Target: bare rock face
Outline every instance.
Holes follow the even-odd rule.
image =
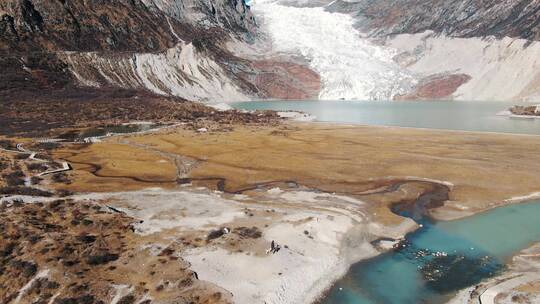
[[[517,105],[511,108],[510,107],[510,112],[515,115],[532,116],[540,116],[540,106],[519,106]]]
[[[257,86],[267,98],[294,100],[311,99],[317,99],[321,88],[321,80],[318,74],[304,65],[294,63],[274,61],[269,60],[267,61],[257,61],[252,64],[257,71],[254,82]]]
[[[8,0],[0,2],[0,12],[2,23],[0,27],[0,49],[11,52],[44,51],[154,51],[171,47],[174,43],[174,38],[165,19],[160,17],[156,12],[151,12],[140,0],[98,1],[86,1],[80,0],[66,1],[30,0]]]
[[[407,33],[419,33],[427,30],[453,37],[476,37],[495,36],[500,38],[505,36],[533,40],[540,40],[540,0],[460,0],[456,1],[434,0],[430,1],[414,0],[371,0],[352,2],[336,0],[327,9],[332,11],[352,14],[357,17],[358,27],[374,36],[382,36]]]
[[[92,86],[98,88],[109,86],[131,89],[142,89],[164,95],[172,95],[195,100],[245,99],[244,92],[253,95],[257,93],[254,86],[235,76],[235,70],[250,68],[242,60],[231,55],[223,46],[223,42],[232,37],[240,40],[249,38],[256,23],[244,1],[172,0],[123,0],[111,1],[89,0],[58,1],[42,0],[4,0],[0,4],[0,66],[4,72],[1,76],[0,90],[61,89],[71,86]]]
[[[462,85],[471,79],[470,75],[462,74],[449,74],[445,75],[434,75],[421,80],[419,84],[413,89],[413,91],[407,94],[394,97],[397,100],[422,100],[445,99],[449,99],[456,90]]]
[[[285,63],[272,65],[251,62],[233,55],[224,45],[227,40],[233,38],[240,41],[250,40],[254,36],[256,24],[248,6],[241,0],[126,0],[110,1],[88,0],[59,1],[39,0],[7,0],[0,3],[0,59],[0,68],[6,72],[0,75],[0,90],[57,90],[75,86],[89,86],[99,90],[110,86],[125,89],[146,90],[156,94],[179,97],[190,100],[207,102],[239,100],[245,100],[252,96],[276,98],[308,98],[317,96],[320,85],[318,76],[310,70],[299,65]],[[17,96],[11,93],[3,95]]]
[[[254,27],[254,20],[243,1],[167,0],[119,0],[115,1],[83,0],[58,1],[42,0],[5,0],[0,3],[0,49],[12,51],[40,50],[59,51],[104,51],[147,52],[163,50],[173,47],[179,39],[188,40],[213,33],[209,29],[216,28],[235,33],[249,32]]]
[[[243,0],[156,0],[142,0],[146,5],[162,12],[180,21],[186,21],[197,26],[206,28],[218,26],[232,31],[238,34],[251,32],[256,26],[255,20],[248,7]]]

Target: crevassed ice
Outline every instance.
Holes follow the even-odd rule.
[[[353,25],[354,21],[351,16],[344,14],[327,12],[321,7],[310,8],[306,7],[293,7],[281,5],[275,0],[255,0],[252,4],[252,8],[263,28],[271,38],[273,52],[301,55],[310,61],[310,66],[321,75],[322,87],[319,99],[357,99],[366,100],[389,99],[398,94],[406,93],[416,82],[414,75],[394,62],[392,58],[397,54],[396,50],[374,44],[363,38]]]

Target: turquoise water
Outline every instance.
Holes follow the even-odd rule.
[[[370,125],[378,125],[425,128],[472,131],[514,133],[540,135],[540,119],[511,118],[495,115],[514,105],[510,103],[494,102],[428,101],[402,101],[396,102],[386,101],[256,101],[249,102],[234,103],[233,107],[240,109],[253,110],[261,109],[274,110],[293,110],[306,112],[316,116],[318,121],[329,122],[354,123]]]
[[[457,290],[473,285],[485,278],[493,276],[504,269],[504,265],[514,253],[540,240],[540,222],[537,217],[540,213],[540,201],[508,206],[499,208],[461,220],[435,223],[423,220],[423,228],[407,236],[403,247],[387,254],[354,265],[346,276],[336,283],[322,303],[327,304],[398,304],[443,303]]]

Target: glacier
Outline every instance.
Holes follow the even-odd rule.
[[[376,44],[363,37],[361,33],[354,28],[354,19],[349,15],[325,11],[323,7],[303,7],[287,6],[283,2],[275,0],[254,0],[251,4],[251,8],[263,31],[269,38],[272,50],[280,54],[293,56],[300,55],[309,62],[309,66],[321,75],[322,86],[319,98],[323,100],[353,99],[362,100],[387,100],[410,91],[418,81],[418,77],[414,73],[399,65],[393,59],[399,52],[395,49]]]

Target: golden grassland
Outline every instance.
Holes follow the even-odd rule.
[[[74,183],[61,187],[64,189],[83,192],[89,191],[96,192],[136,190],[152,185],[162,187],[171,187],[176,184],[176,167],[167,159],[154,152],[148,151],[143,148],[136,148],[126,145],[111,143],[100,143],[91,145],[73,146],[57,151],[55,156],[69,160],[74,170],[72,175]]]
[[[237,127],[231,132],[199,133],[179,128],[155,134],[135,135],[109,139],[105,142],[82,147],[66,147],[56,152],[56,157],[64,158],[73,163],[76,177],[67,190],[86,191],[107,191],[130,190],[155,186],[175,187],[176,163],[163,155],[183,155],[199,162],[189,173],[190,178],[220,177],[225,179],[225,190],[233,192],[255,184],[272,181],[295,181],[305,186],[325,191],[343,193],[355,196],[383,186],[388,179],[398,180],[409,177],[426,178],[449,182],[453,184],[449,202],[440,211],[451,217],[453,213],[461,216],[484,210],[512,197],[526,195],[540,190],[540,137],[515,135],[458,132],[382,127],[291,123],[273,127]],[[401,198],[394,197],[398,194],[361,196],[369,202],[389,202],[398,200],[405,196],[417,195],[420,190],[410,186],[401,189]],[[374,208],[385,214],[380,204],[374,204]]]

